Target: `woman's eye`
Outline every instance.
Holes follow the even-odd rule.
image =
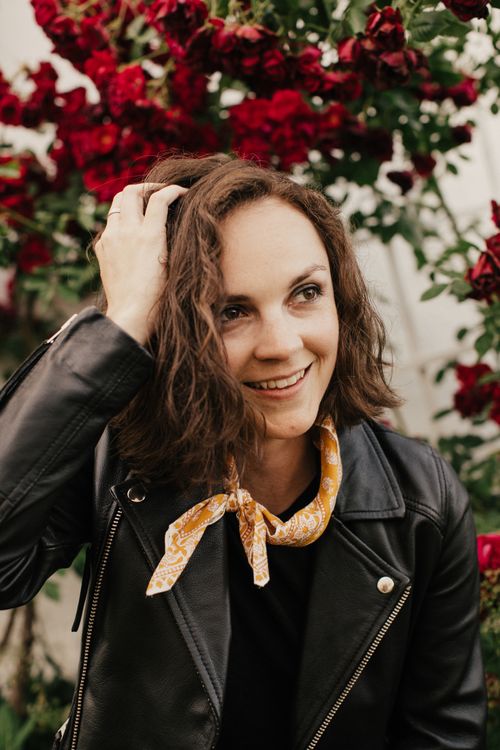
[[[303,296],[306,301],[309,302],[316,300],[322,293],[321,288],[317,285],[310,285],[301,289],[297,293]]]
[[[228,307],[223,310],[221,314],[222,323],[227,322],[231,322],[238,319],[242,312],[240,308],[232,306],[233,307]]]

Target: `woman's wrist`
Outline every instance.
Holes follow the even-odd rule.
[[[144,346],[148,338],[148,334],[146,324],[128,311],[116,311],[108,310],[105,315],[140,344]]]

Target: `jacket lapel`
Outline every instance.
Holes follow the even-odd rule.
[[[158,594],[170,608],[188,647],[197,670],[220,719],[222,713],[223,689],[227,669],[230,635],[229,589],[227,578],[224,572],[227,568],[227,549],[224,524],[219,522],[208,526],[182,574],[170,592]],[[181,494],[170,491],[165,487],[154,487],[148,488],[136,479],[129,477],[124,481],[114,486],[112,490],[135,533],[152,573],[164,553],[164,535],[169,525],[191,507],[208,496],[203,490],[195,494]],[[142,494],[145,498],[140,502],[132,501],[128,495],[136,498]]]
[[[389,465],[369,427],[363,425],[339,433],[340,450],[343,468],[343,479],[334,514],[322,537],[318,540],[295,704],[293,715],[294,748],[305,748],[335,703],[342,699],[342,695],[376,635],[395,607],[409,582],[409,577],[388,559],[372,549],[345,525],[343,521],[358,520],[401,519],[405,512],[404,501]],[[391,578],[395,587],[385,594],[377,588],[382,577]]]

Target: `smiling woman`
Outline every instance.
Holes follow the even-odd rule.
[[[84,543],[91,542],[75,625],[77,629],[89,584],[80,672],[71,711],[53,746],[65,750],[159,750],[302,750],[344,748],[360,750],[478,750],[484,747],[486,696],[478,631],[479,581],[474,523],[468,499],[451,468],[427,445],[400,435],[377,421],[384,409],[399,403],[384,374],[384,329],[371,303],[340,213],[319,191],[299,185],[285,175],[226,155],[179,157],[160,160],[144,184],[128,186],[113,199],[105,229],[95,243],[104,293],[98,305],[86,308],[37,350],[0,393],[2,445],[0,451],[0,606],[12,608],[31,599],[54,570],[69,565]]]

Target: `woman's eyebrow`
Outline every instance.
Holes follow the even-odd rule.
[[[306,269],[298,276],[291,281],[288,288],[291,289],[298,284],[305,280],[316,271],[329,271],[325,265],[315,264]],[[227,295],[224,300],[231,303],[242,302],[247,302],[251,301],[251,297],[241,294],[239,295]]]

